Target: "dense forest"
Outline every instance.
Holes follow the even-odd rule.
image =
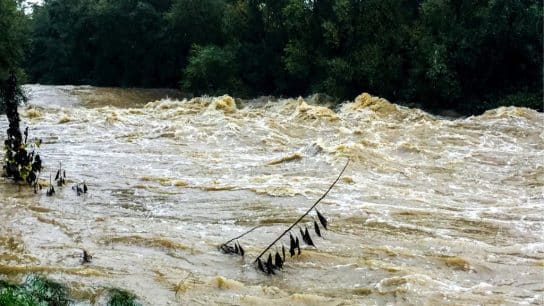
[[[46,84],[88,84],[102,86],[145,87],[180,87],[185,92],[197,95],[227,93],[243,97],[266,95],[292,96],[325,93],[340,101],[353,98],[363,90],[398,102],[411,103],[427,109],[455,109],[464,113],[475,113],[501,105],[518,105],[542,109],[543,21],[543,3],[538,0],[424,0],[416,1],[394,0],[90,0],[45,0],[25,17],[24,41],[8,40],[9,49],[25,48],[23,65],[28,81]]]

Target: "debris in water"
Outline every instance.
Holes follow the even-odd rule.
[[[306,226],[303,238],[306,244],[311,245],[309,246],[314,246],[315,248],[315,245],[310,235],[307,227]]]
[[[266,164],[269,165],[273,165],[282,164],[280,163],[295,161],[300,160],[303,158],[301,154],[297,152],[287,156],[277,159],[271,161]]]
[[[260,258],[258,258],[257,261],[259,270],[262,270],[260,271],[265,272],[262,262]]]
[[[228,254],[237,254],[242,256],[242,258],[245,254],[245,250],[242,247],[237,240],[252,232],[262,226],[258,225],[260,226],[256,226],[242,234],[220,245],[219,248],[223,253]],[[234,245],[234,246],[229,245],[232,241],[236,241]]]
[[[83,264],[89,263],[91,262],[93,257],[91,257],[93,256],[89,253],[84,249],[83,248],[82,263]]]
[[[266,264],[267,272],[269,274],[275,274],[274,269],[275,268],[273,264],[272,257],[272,256],[273,255],[269,254]]]
[[[276,252],[275,257],[275,265],[278,269],[282,269],[283,265],[283,261],[279,253]]]
[[[318,224],[314,219],[314,228],[316,235],[319,235],[317,236],[322,237],[320,229]]]
[[[299,256],[301,253],[300,241],[298,236],[293,236],[291,230],[305,218],[314,208],[322,225],[327,230],[327,219],[315,208],[328,194],[340,179],[349,164],[349,158],[338,176],[321,197],[298,219],[261,252],[257,257],[254,262],[260,270],[268,274],[275,274],[274,269],[280,269],[283,267],[285,260],[285,248],[282,243],[282,248],[283,260],[280,253],[276,252],[275,259],[275,264],[273,263],[272,254],[268,253],[268,258],[264,266],[261,258],[279,241],[289,233],[289,237],[290,247],[289,252],[292,258],[296,249]],[[237,244],[235,247],[230,246],[229,243],[244,236],[259,227],[258,226],[237,237],[230,240],[219,247],[224,253],[239,253],[239,248]],[[306,225],[305,230],[299,227],[300,235],[305,244],[316,247]],[[317,235],[321,237],[321,232],[315,220],[314,221],[314,227]]]
[[[50,173],[49,187],[46,193],[47,196],[53,196],[55,194],[55,190],[52,184],[52,177]]]
[[[65,177],[66,179],[66,174],[65,170],[62,169],[62,162],[60,162],[59,165],[59,170],[58,168],[55,178],[56,183],[57,181],[57,186],[61,187],[66,184]]]
[[[50,186],[47,192],[46,193],[47,196],[53,196],[55,194],[55,190],[53,186]]]
[[[257,261],[273,246],[282,238],[288,233],[290,233],[290,241],[291,245],[290,252],[291,256],[293,256],[295,247],[299,256],[301,253],[300,243],[298,235],[294,240],[294,245],[293,242],[293,235],[289,232],[300,222],[314,209],[315,209],[322,224],[325,229],[326,229],[327,222],[324,216],[315,208],[328,194],[336,184],[342,176],[346,169],[349,164],[349,158],[344,167],[336,179],[329,187],[325,193],[297,220],[262,252],[257,257]],[[308,245],[315,246],[307,228],[304,232],[299,226],[301,237]]]
[[[327,230],[327,226],[328,222],[324,216],[316,209],[315,210],[320,221],[320,222],[324,228],[325,229]]]
[[[81,183],[79,183],[73,186],[72,185],[72,190],[75,190],[77,194],[77,196],[81,196],[82,194],[86,194],[88,192],[88,188],[85,182]]]
[[[294,237],[293,237],[291,233],[290,236],[290,248],[289,252],[291,257],[293,257],[295,254],[296,245]]]

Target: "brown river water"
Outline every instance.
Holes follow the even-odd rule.
[[[236,101],[228,96],[178,100],[175,92],[83,87],[28,85],[29,105],[20,108],[24,125],[30,126],[30,136],[44,140],[40,152],[46,167],[40,178],[46,183],[61,161],[69,182],[52,197],[45,196],[45,189],[36,196],[29,187],[16,185],[4,178],[0,178],[0,277],[16,281],[31,273],[40,273],[66,284],[75,298],[100,304],[101,288],[120,287],[135,293],[144,305],[542,305],[544,301],[544,114],[524,108],[499,108],[478,116],[454,119],[434,116],[417,109],[405,108],[365,94],[336,108],[316,104],[317,99],[260,99],[253,101]],[[321,196],[336,177],[348,158],[352,161],[340,181],[318,207],[331,223],[323,238],[313,237],[318,249],[305,247],[301,256],[288,259],[282,272],[270,277],[256,270],[252,260]],[[246,251],[245,258],[220,253],[217,246],[257,225],[263,226],[240,240]],[[89,193],[80,197],[69,187],[84,180],[89,187]],[[93,254],[93,262],[81,265],[81,248]],[[0,129],[4,132],[8,123],[2,115]],[[313,224],[311,217],[302,224]]]

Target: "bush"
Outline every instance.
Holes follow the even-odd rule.
[[[4,282],[0,282],[0,305],[34,306],[35,305],[55,305],[59,306],[68,305],[69,301],[67,294],[66,288],[60,284],[36,275],[30,275],[22,285],[15,285]]]
[[[47,305],[62,306],[68,305],[72,302],[69,297],[67,288],[63,285],[34,274],[28,276],[23,284],[13,284],[0,280],[0,306],[43,306]],[[125,290],[114,288],[107,290],[108,295],[107,306],[142,306],[137,301],[137,297],[133,294]]]
[[[137,306],[141,305],[135,300],[137,299],[135,295],[129,292],[123,290],[117,289],[111,289],[110,292],[110,297],[108,302],[108,306]]]

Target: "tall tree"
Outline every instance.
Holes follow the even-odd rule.
[[[17,76],[21,77],[23,74],[20,67],[24,53],[24,48],[26,44],[26,19],[23,12],[20,8],[21,2],[13,0],[0,0],[0,111],[4,111],[7,106],[15,102],[15,107],[20,100],[24,99],[18,87],[12,87],[14,78]]]
[[[0,83],[6,83],[12,71],[13,72],[20,72],[20,65],[23,58],[23,52],[26,40],[25,31],[25,17],[23,12],[18,9],[19,2],[14,0],[0,0]],[[2,103],[2,98],[0,95],[0,106]]]
[[[129,0],[103,0],[98,2],[93,21],[97,22],[97,30],[94,37],[97,50],[93,75],[98,84],[124,86],[160,86],[160,58],[156,43],[160,40],[162,18],[161,14],[149,1]]]
[[[22,180],[27,182],[32,185],[36,186],[38,173],[41,171],[41,159],[38,155],[28,151],[27,142],[28,130],[22,133],[20,127],[20,120],[18,112],[18,105],[24,98],[23,94],[18,85],[17,78],[17,74],[21,75],[19,66],[23,56],[23,49],[25,42],[25,17],[20,6],[21,2],[18,3],[12,0],[0,0],[0,105],[5,111],[9,123],[7,131],[7,138],[4,143],[4,159],[5,163],[3,168],[6,175],[17,181]]]
[[[96,45],[93,40],[97,27],[93,14],[95,10],[95,0],[45,0],[42,6],[35,6],[32,13],[31,26],[30,48],[26,60],[26,69],[34,82],[38,82],[58,84],[81,84],[91,79],[91,73],[94,68],[96,56]]]

